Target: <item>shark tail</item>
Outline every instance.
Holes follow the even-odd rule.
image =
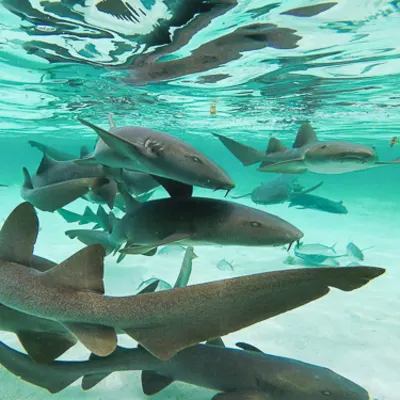
[[[315,185],[312,187],[302,191],[296,193],[292,196],[301,195],[307,194],[314,191],[320,187],[321,185],[322,187],[323,181],[321,181],[321,182],[316,185]]]
[[[81,225],[81,222],[82,216],[78,214],[68,210],[61,208],[56,211],[63,217],[63,218],[66,222],[70,223],[79,222]]]
[[[76,229],[74,230],[69,230],[65,232],[66,236],[67,236],[71,239],[77,239],[84,244],[90,246],[88,245],[100,244],[104,249],[107,255],[111,254],[111,252],[115,250],[115,245],[111,242],[109,233],[105,231],[85,229]]]
[[[263,152],[248,146],[242,144],[232,139],[226,137],[217,133],[213,133],[214,136],[218,138],[231,153],[245,166],[253,165],[264,160],[266,155]]]
[[[231,196],[232,199],[238,199],[250,196],[252,193],[252,192],[238,196]]]
[[[47,390],[51,393],[57,393],[63,390],[82,376],[80,372],[76,372],[71,369],[65,370],[55,368],[53,364],[36,364],[30,357],[11,348],[0,341],[0,364],[9,371],[23,380]]]

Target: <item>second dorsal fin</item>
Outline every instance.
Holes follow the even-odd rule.
[[[89,290],[104,294],[103,273],[105,252],[103,247],[99,244],[93,244],[79,251],[55,267],[43,273],[43,277],[50,280],[54,284],[60,285],[80,290]]]
[[[270,154],[278,152],[283,152],[288,150],[288,148],[279,140],[275,138],[271,138],[269,141],[268,146],[266,152],[266,154]]]
[[[313,129],[309,123],[303,123],[300,128],[297,134],[295,141],[293,145],[293,148],[298,148],[314,143],[318,141],[316,134]]]

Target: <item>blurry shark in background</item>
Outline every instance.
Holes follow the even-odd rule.
[[[339,174],[367,169],[385,165],[400,164],[400,158],[389,162],[379,162],[377,154],[373,148],[356,143],[341,141],[330,141],[320,142],[310,124],[306,123],[301,125],[291,150],[276,138],[271,138],[265,153],[240,143],[217,133],[213,133],[232,153],[244,166],[261,163],[258,170],[262,172],[272,172],[284,174],[301,174],[308,171],[320,174]]]
[[[282,203],[291,199],[296,196],[312,192],[320,187],[324,183],[322,182],[308,189],[300,189],[296,187],[295,182],[298,176],[288,175],[280,175],[275,179],[264,183],[258,186],[251,192],[247,194],[238,196],[232,196],[233,199],[237,199],[250,196],[252,201],[256,204],[265,205],[277,204]]]

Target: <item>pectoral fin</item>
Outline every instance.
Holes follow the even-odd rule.
[[[294,160],[284,161],[275,163],[263,162],[257,170],[263,172],[271,172],[285,174],[302,174],[306,172],[307,168],[304,163],[304,159],[296,159]]]
[[[113,328],[101,325],[88,324],[72,322],[64,322],[63,325],[68,328],[87,349],[99,356],[106,356],[112,353],[116,349],[117,343],[117,338],[115,330]]]
[[[148,255],[153,255],[157,252],[154,252],[158,247],[172,243],[181,241],[189,238],[189,234],[173,234],[158,242],[151,245],[135,245],[121,249],[119,253],[125,254]]]
[[[143,371],[141,376],[143,392],[147,395],[153,395],[159,392],[168,386],[174,381],[173,379],[159,374],[153,371],[147,371]]]
[[[18,338],[26,351],[35,362],[39,364],[46,364],[50,363],[67,351],[70,348],[76,344],[76,340],[71,334],[69,336],[43,332],[22,331],[17,333]]]
[[[129,141],[95,125],[83,119],[79,118],[78,119],[81,123],[93,129],[100,138],[109,146],[113,149],[122,154],[126,156],[127,154],[134,155],[147,155],[148,148],[141,148],[136,144]],[[81,162],[75,161],[79,164]]]

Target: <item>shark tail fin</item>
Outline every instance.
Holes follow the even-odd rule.
[[[232,139],[226,137],[217,133],[213,133],[214,136],[218,138],[231,153],[245,166],[252,165],[262,161],[265,157],[264,153],[258,150],[248,146],[242,144]]]
[[[323,183],[323,181],[320,182],[312,187],[309,188],[301,191],[294,194],[294,196],[297,195],[302,195],[307,194],[314,191],[320,187]]]
[[[38,364],[47,364],[52,362],[67,351],[67,350],[75,345],[77,341],[72,335],[65,335],[43,332],[22,331],[17,333],[18,339],[31,358]]]
[[[29,356],[15,350],[0,342],[0,364],[10,372],[27,382],[48,390],[51,393],[58,393],[67,387],[81,377],[81,373],[70,370],[66,371],[35,363]]]
[[[161,375],[154,371],[144,370],[141,375],[142,387],[144,394],[149,395],[153,395],[159,392],[167,387],[175,381],[172,378]]]
[[[78,222],[81,224],[80,222],[82,218],[82,216],[78,214],[68,210],[61,208],[56,211],[63,217],[63,218],[66,222],[71,223]]]
[[[273,138],[270,139],[268,145],[266,152],[267,155],[272,154],[277,152],[281,152],[288,151],[288,148],[278,139],[273,137]]]
[[[334,243],[330,248],[332,251],[333,252],[336,254],[337,252],[336,253],[335,247],[337,244],[338,243]]]
[[[231,196],[232,199],[238,199],[250,196],[252,193],[252,192],[242,195],[238,196]]]
[[[80,220],[79,225],[83,225],[88,223],[93,222],[93,220],[97,218],[96,214],[93,211],[89,206],[86,206],[86,207],[83,214],[82,215]]]
[[[293,148],[300,148],[306,145],[313,144],[311,143],[315,143],[318,141],[317,136],[315,132],[309,123],[303,123],[300,128],[298,132],[295,140],[293,144]]]

